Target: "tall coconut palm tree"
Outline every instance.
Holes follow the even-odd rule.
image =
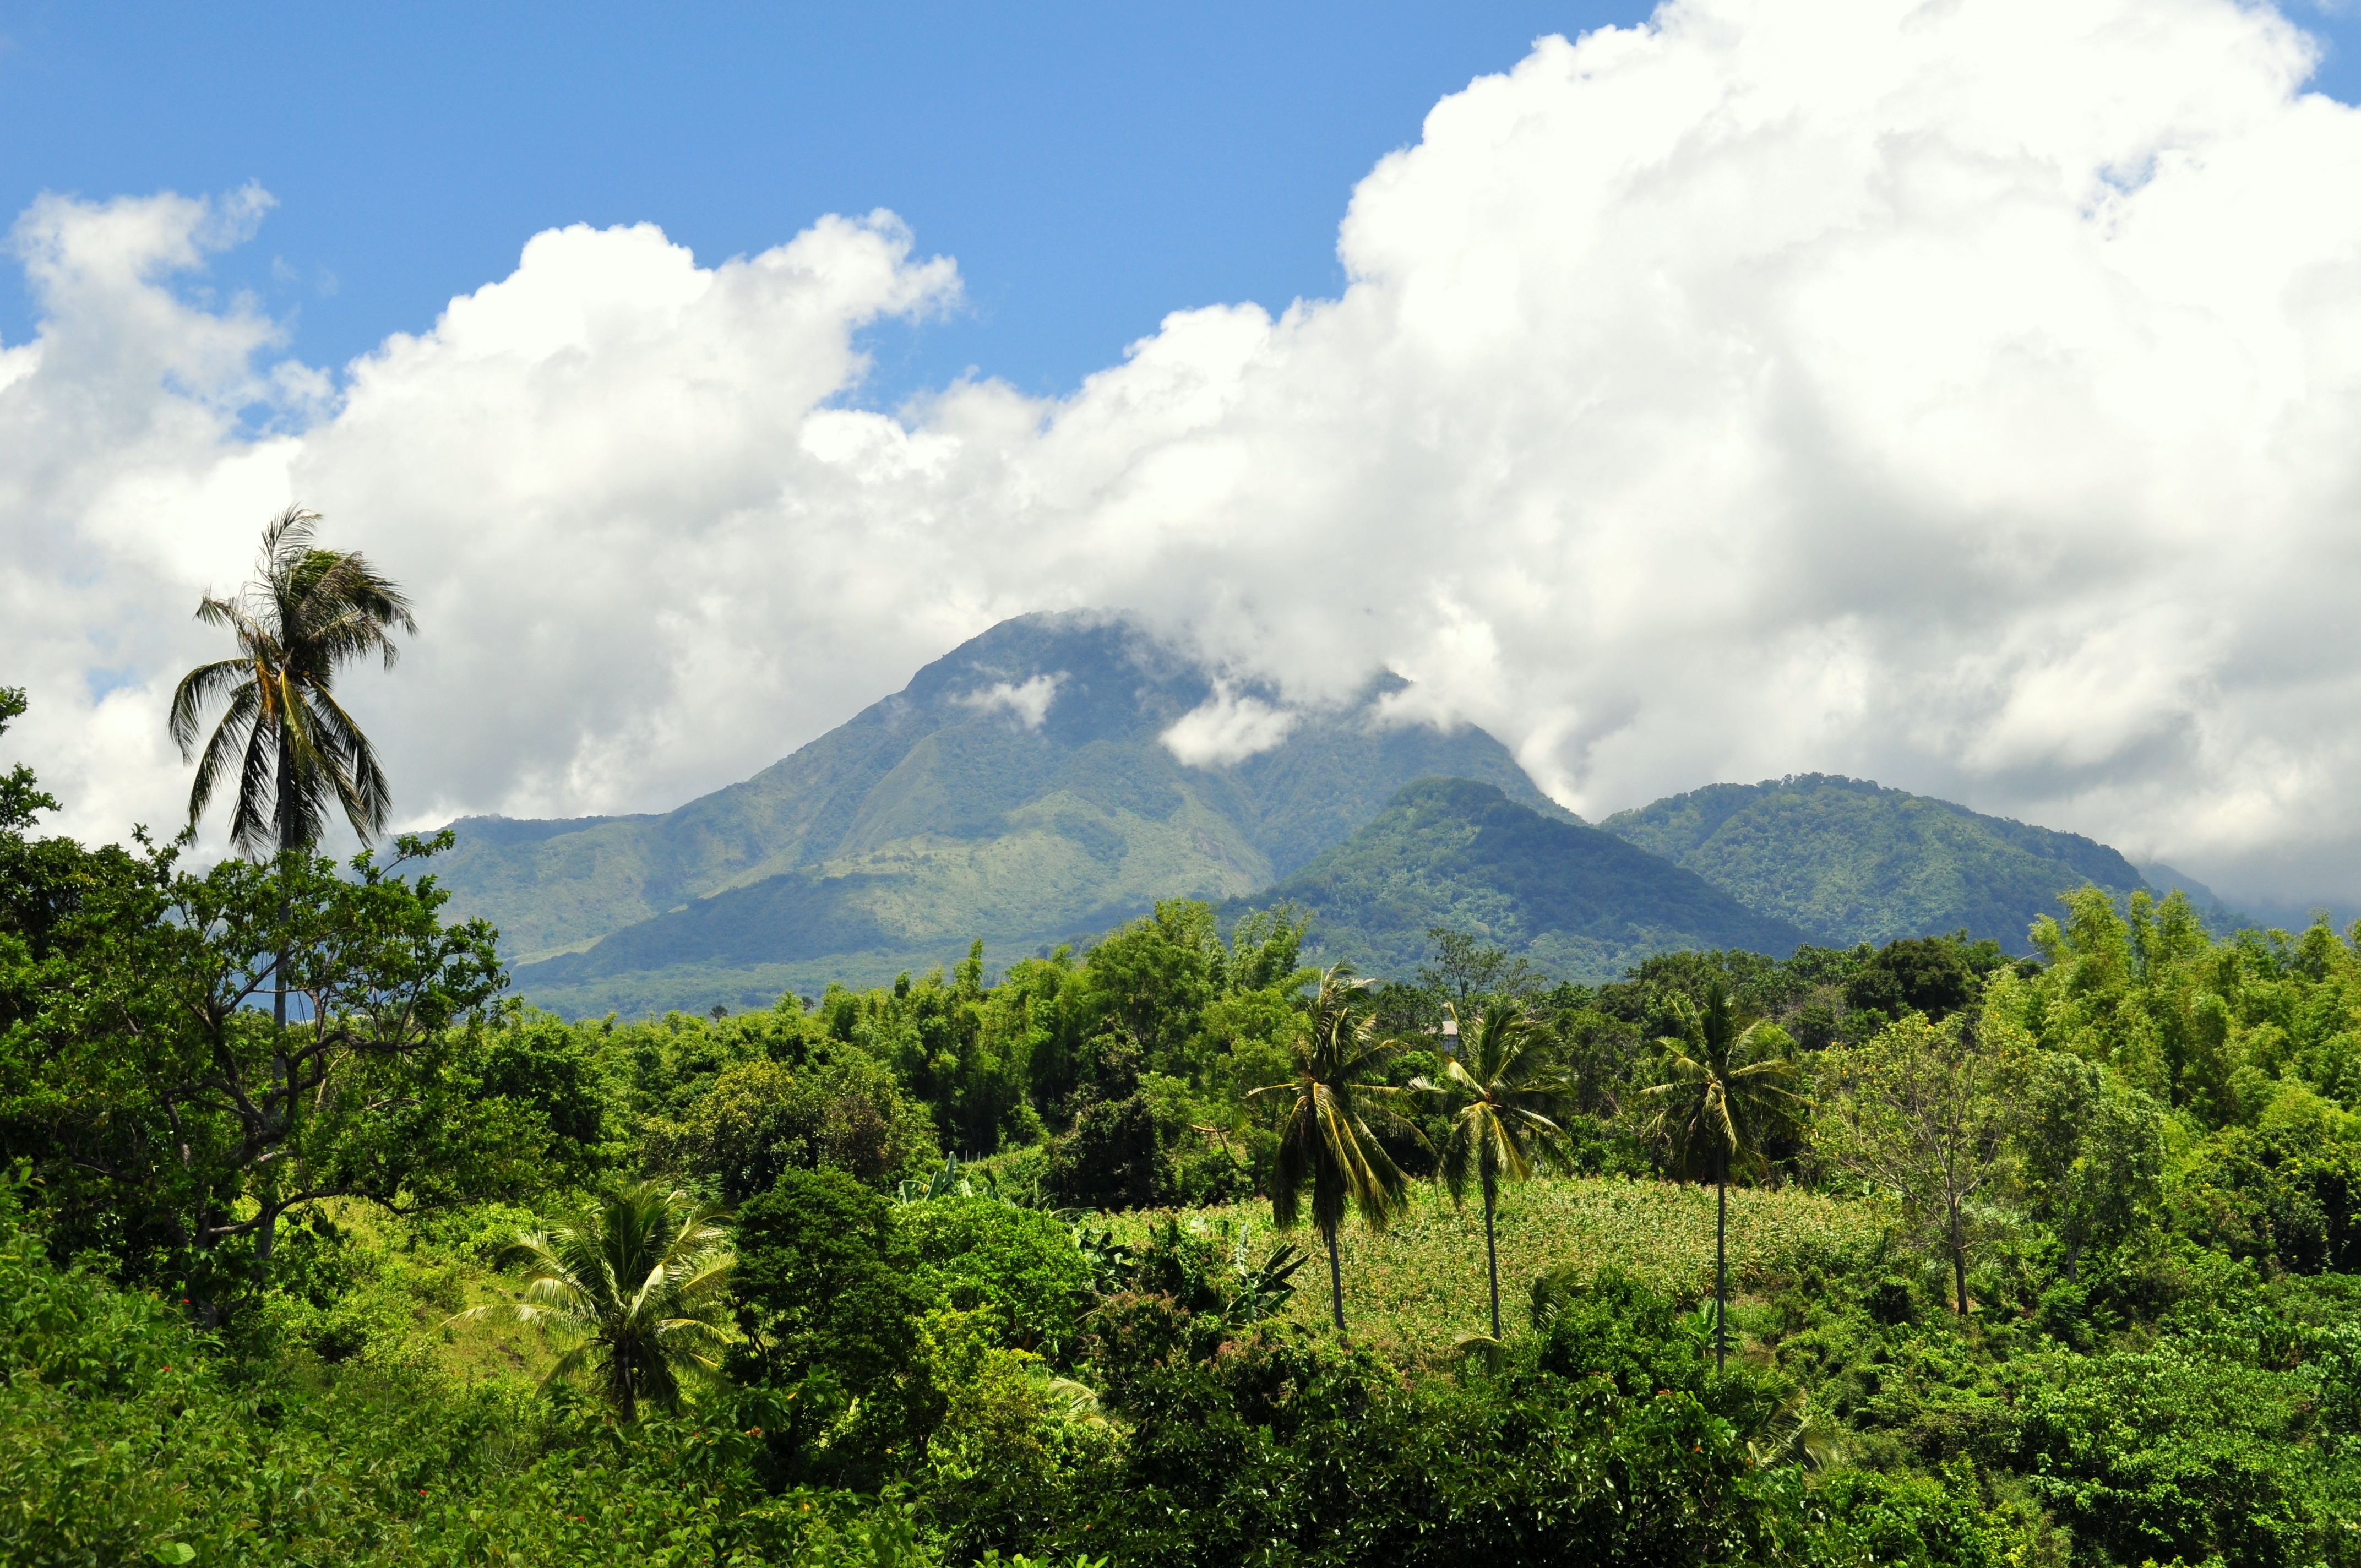
[[[170,707],[170,732],[186,760],[198,764],[189,804],[192,827],[227,777],[237,776],[230,834],[235,848],[256,860],[317,843],[331,810],[338,807],[364,843],[384,829],[390,809],[390,788],[370,741],[331,694],[336,671],[352,659],[377,655],[390,669],[399,655],[390,630],[416,632],[406,596],[357,553],[323,549],[314,543],[319,514],[291,506],[265,526],[257,578],[234,598],[204,597],[196,610],[198,620],[231,630],[239,656],[201,665],[181,680]],[[274,988],[276,1022],[285,1025],[286,988],[283,960]],[[218,704],[224,711],[199,755],[198,745],[206,712]]]
[[[1531,1177],[1537,1160],[1562,1148],[1563,1134],[1559,1121],[1567,1091],[1564,1074],[1546,1057],[1545,1038],[1522,1008],[1504,998],[1485,1005],[1472,1036],[1459,1030],[1460,1053],[1446,1060],[1440,1081],[1417,1077],[1409,1087],[1436,1097],[1451,1122],[1439,1161],[1442,1177],[1455,1204],[1463,1206],[1470,1180],[1479,1188],[1483,1205],[1493,1340],[1502,1334],[1495,1226],[1499,1185],[1502,1179],[1521,1180]]]
[[[1683,1035],[1656,1041],[1664,1055],[1658,1082],[1642,1092],[1654,1107],[1648,1130],[1668,1146],[1676,1163],[1691,1174],[1709,1170],[1717,1189],[1716,1285],[1714,1337],[1717,1370],[1726,1365],[1728,1288],[1726,1250],[1727,1184],[1733,1166],[1761,1166],[1763,1146],[1770,1138],[1799,1124],[1806,1110],[1795,1063],[1775,1047],[1785,1038],[1760,1019],[1741,1025],[1723,984],[1711,983],[1703,1010],[1686,1010]]]
[[[1283,1102],[1272,1200],[1274,1225],[1285,1231],[1298,1223],[1302,1187],[1312,1186],[1312,1222],[1325,1244],[1331,1274],[1333,1316],[1340,1340],[1345,1333],[1337,1234],[1350,1208],[1373,1230],[1380,1230],[1407,1206],[1410,1181],[1379,1143],[1359,1110],[1359,1101],[1396,1092],[1372,1080],[1397,1045],[1377,1039],[1374,1018],[1355,1015],[1352,1004],[1359,989],[1348,966],[1340,962],[1323,974],[1308,1031],[1294,1045],[1294,1078],[1249,1091],[1249,1098],[1268,1096]]]
[[[591,1208],[578,1225],[520,1234],[512,1253],[527,1262],[527,1282],[521,1300],[471,1309],[452,1321],[506,1316],[576,1342],[547,1375],[544,1387],[589,1367],[623,1420],[635,1420],[642,1401],[676,1410],[682,1373],[714,1375],[730,1337],[726,1286],[736,1259],[716,1210],[657,1181],[644,1181],[618,1190]]]

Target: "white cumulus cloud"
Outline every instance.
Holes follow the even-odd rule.
[[[1160,742],[1183,764],[1198,767],[1219,767],[1232,764],[1279,746],[1301,720],[1300,715],[1235,690],[1231,683],[1216,681],[1213,696],[1176,721],[1159,736]]]
[[[966,635],[1028,609],[1128,608],[1282,694],[1271,714],[1349,695],[1381,665],[1412,679],[1398,716],[1486,725],[1565,802],[1591,817],[1712,780],[1839,770],[2088,834],[2254,894],[2361,894],[2361,631],[2346,609],[2361,584],[2361,112],[2303,91],[2314,46],[2274,10],[2226,0],[1675,0],[1645,26],[1556,39],[1435,106],[1418,144],[1382,159],[1356,191],[1338,241],[1350,282],[1339,299],[1185,310],[1063,400],[964,380],[890,415],[851,407],[864,323],[942,309],[960,281],[887,215],[825,219],[772,252],[707,267],[649,227],[533,236],[515,269],[335,375],[278,360],[278,327],[242,302],[203,304],[176,285],[263,218],[264,195],[38,203],[14,236],[42,313],[39,336],[0,354],[0,678],[33,688],[21,743],[86,834],[173,819],[186,776],[162,742],[161,708],[178,670],[212,650],[188,609],[242,570],[263,517],[298,498],[413,589],[424,630],[399,672],[350,682],[411,818],[660,808],[752,771],[882,695]]]
[[[957,702],[986,711],[1005,710],[1027,730],[1038,730],[1044,723],[1060,683],[1066,678],[1065,671],[1050,674],[1036,674],[1021,683],[999,682],[955,698]]]

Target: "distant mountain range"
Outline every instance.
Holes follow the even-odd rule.
[[[907,686],[755,776],[664,814],[555,821],[462,818],[456,851],[436,866],[457,911],[500,926],[520,993],[569,1014],[766,1004],[784,990],[815,993],[833,978],[862,985],[959,958],[980,937],[994,966],[1061,942],[1083,941],[1165,897],[1200,896],[1236,909],[1290,898],[1312,914],[1321,948],[1380,974],[1415,965],[1433,925],[1475,930],[1566,978],[1599,980],[1669,947],[1735,946],[1784,954],[1800,941],[1842,944],[1963,928],[2023,951],[2026,926],[2067,888],[2091,882],[2122,894],[2143,884],[2138,872],[2106,846],[1856,781],[1817,775],[1692,791],[1590,827],[1542,795],[1503,745],[1484,731],[1389,722],[1386,700],[1405,684],[1387,676],[1338,709],[1289,711],[1270,691],[1224,678],[1117,617],[1071,612],[1005,621],[919,671]]]
[[[569,1014],[765,1003],[787,988],[815,992],[833,977],[862,984],[958,957],[980,936],[996,962],[1093,935],[1169,896],[1227,899],[1266,887],[1373,818],[1401,784],[1439,773],[1491,783],[1535,811],[1574,820],[1539,793],[1507,750],[1484,731],[1382,724],[1378,704],[1404,682],[1382,680],[1338,711],[1287,713],[1269,692],[1224,681],[1117,618],[1031,615],[999,625],[921,670],[906,687],[752,778],[663,815],[554,822],[461,819],[456,853],[437,866],[458,910],[500,925],[523,995]],[[1284,735],[1277,744],[1224,766],[1204,753],[1241,729]],[[1182,762],[1166,735],[1206,765]]]

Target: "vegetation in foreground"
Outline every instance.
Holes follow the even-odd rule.
[[[443,920],[430,841],[338,868],[297,847],[192,873],[168,846],[95,850],[28,832],[46,798],[20,767],[0,792],[0,1559],[31,1563],[2346,1563],[2361,1559],[2360,1234],[2361,954],[2329,928],[2211,939],[2184,903],[2071,893],[2023,963],[1966,939],[1652,959],[1609,986],[1557,985],[1466,935],[1442,931],[1417,982],[1360,990],[1299,966],[1300,922],[1264,911],[1223,938],[1205,905],[1173,902],[1081,953],[1020,960],[989,985],[983,964],[753,1012],[568,1024],[503,998],[494,932]],[[1493,1070],[1445,1050],[1444,1024],[1499,1015],[1555,1076],[1526,1161],[1577,1174],[1518,1181],[1515,1158],[1453,1165],[1454,1130]],[[1700,1155],[1730,1191],[1726,1303],[1712,1215]],[[1748,1111],[1731,1087],[1756,1062],[1795,1102]],[[1305,1232],[1275,1235],[1268,1220],[1307,1192]],[[1487,1212],[1503,1300],[1492,1332]]]

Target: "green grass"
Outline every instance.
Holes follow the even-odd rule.
[[[1685,1301],[1709,1294],[1713,1269],[1714,1194],[1708,1186],[1608,1179],[1543,1179],[1504,1190],[1498,1222],[1504,1331],[1513,1334],[1525,1329],[1530,1285],[1539,1274],[1572,1264],[1587,1275],[1610,1264]],[[1481,1210],[1458,1212],[1437,1187],[1421,1183],[1409,1215],[1376,1235],[1351,1221],[1339,1237],[1345,1312],[1351,1335],[1405,1365],[1433,1361],[1450,1351],[1455,1334],[1489,1330]],[[1734,1296],[1764,1296],[1809,1269],[1860,1256],[1874,1247],[1892,1218],[1881,1206],[1786,1190],[1732,1189],[1730,1197],[1730,1255]],[[1316,1234],[1305,1225],[1291,1238],[1315,1255],[1297,1277],[1299,1287],[1288,1317],[1321,1332],[1330,1320],[1326,1266]],[[1183,1222],[1252,1226],[1258,1255],[1272,1237],[1268,1204],[1259,1201],[1186,1212]],[[1117,1236],[1137,1244],[1163,1215],[1135,1212],[1112,1218]]]

